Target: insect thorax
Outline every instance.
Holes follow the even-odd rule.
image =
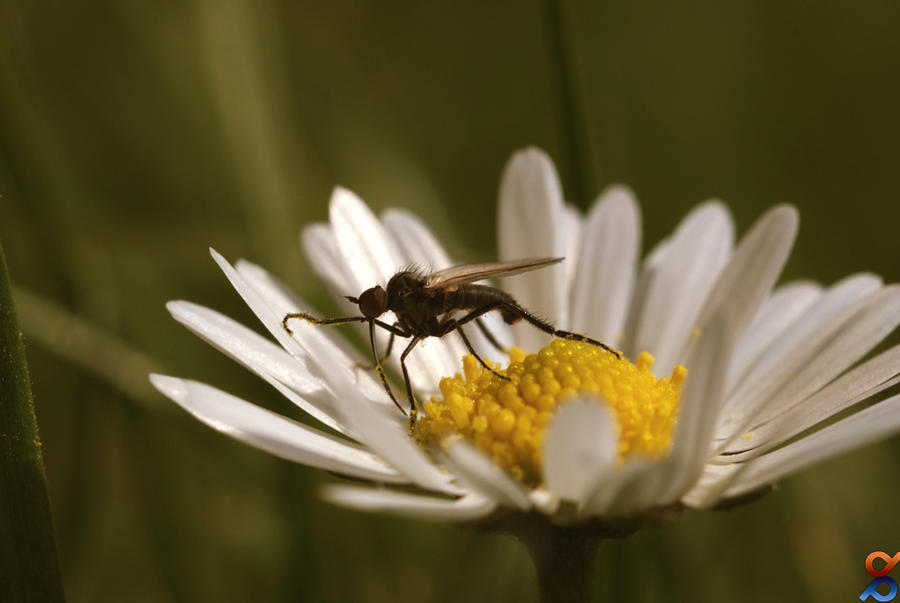
[[[413,296],[421,296],[425,285],[425,282],[422,276],[414,272],[408,271],[396,273],[389,281],[386,288],[389,308],[401,304],[403,299]]]

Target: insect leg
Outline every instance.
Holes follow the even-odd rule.
[[[391,325],[382,321],[377,319],[373,319],[374,324],[379,327],[393,334],[397,335],[401,337],[409,337],[410,335],[407,331],[400,327],[398,323]]]
[[[409,377],[407,368],[405,363],[405,359],[412,350],[423,338],[419,336],[414,336],[401,355],[400,359],[400,363],[405,384],[408,398],[410,404],[409,423],[409,436],[414,435],[415,431],[418,412]]]
[[[398,334],[405,336],[409,336],[404,331],[400,330],[399,326],[396,322],[393,326],[396,330],[389,329],[390,335],[387,347],[385,353],[381,358],[382,362],[386,361],[390,356],[393,346],[395,338]],[[353,367],[365,370],[371,370],[375,368],[375,366],[360,362],[355,362]],[[376,324],[382,321],[374,321]]]
[[[502,353],[506,353],[507,351],[496,339],[484,323],[480,316],[474,320],[478,328],[488,341],[495,348]]]
[[[548,334],[564,339],[578,341],[598,346],[608,352],[614,354],[617,358],[621,358],[620,353],[603,343],[599,341],[580,334],[568,331],[557,329],[550,324],[535,316],[530,313],[516,304],[509,302],[500,302],[497,307],[517,314],[523,319]]]
[[[292,319],[301,319],[318,326],[337,325],[355,322],[365,322],[369,319],[363,316],[319,319],[307,312],[286,313],[282,321],[282,326],[289,335],[293,336],[293,332],[288,325],[288,321]]]
[[[286,313],[282,321],[283,328],[292,336],[293,332],[288,326],[288,321],[294,319],[301,319],[319,326],[338,325],[356,322],[366,322],[370,320],[364,316],[360,316],[320,319],[307,312]],[[373,322],[378,326],[394,334],[402,336],[409,336],[397,324],[391,325],[374,318]]]
[[[395,332],[391,331],[389,339],[386,350],[382,358],[382,361],[386,361],[390,357],[396,336]]]
[[[508,381],[510,381],[509,377],[501,374],[487,364],[485,360],[477,353],[466,335],[461,325],[455,321],[448,321],[450,326],[446,331],[448,333],[454,330],[459,334],[466,347],[471,355],[476,358],[483,367],[499,378]]]
[[[473,310],[461,318],[454,320],[459,325],[463,325],[474,320],[478,320],[481,316],[502,306],[502,305],[507,302],[495,301]],[[506,351],[501,348],[500,347],[501,351]]]
[[[393,402],[405,415],[406,413],[396,399],[388,383],[380,360],[377,353],[374,334],[375,321],[369,321],[369,331],[370,345],[375,365],[379,378],[385,390]],[[407,388],[409,391],[408,377],[407,379]],[[404,376],[406,377],[404,368]]]

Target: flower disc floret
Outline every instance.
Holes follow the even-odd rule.
[[[643,351],[634,363],[595,346],[576,341],[556,339],[536,353],[526,355],[519,347],[509,351],[510,362],[506,369],[491,366],[508,379],[502,379],[483,368],[471,354],[463,358],[463,374],[440,379],[440,393],[423,404],[425,415],[419,422],[417,436],[425,447],[440,446],[447,438],[460,437],[467,439],[524,484],[534,487],[541,484],[542,450],[546,432],[559,406],[581,395],[596,396],[598,403],[607,403],[619,422],[619,459],[638,453],[659,459],[669,452],[677,416],[681,386],[688,371],[682,366],[677,366],[670,377],[659,379],[650,371],[654,357]]]

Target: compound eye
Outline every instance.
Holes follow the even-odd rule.
[[[359,298],[359,309],[366,318],[373,319],[378,317],[386,311],[386,294],[384,289],[380,286],[375,286],[363,292]]]

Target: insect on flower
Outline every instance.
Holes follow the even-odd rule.
[[[441,337],[456,331],[469,352],[485,368],[501,379],[509,379],[492,369],[475,350],[463,329],[464,325],[474,322],[490,343],[501,352],[505,351],[480,318],[495,309],[508,325],[523,319],[537,328],[556,337],[583,342],[598,346],[619,357],[619,353],[603,343],[583,335],[558,329],[525,309],[511,296],[500,289],[474,283],[485,278],[510,276],[546,267],[561,262],[564,257],[550,258],[532,258],[503,262],[459,265],[429,274],[407,270],[393,274],[385,288],[377,285],[366,290],[357,297],[345,296],[349,301],[358,305],[362,316],[320,319],[306,312],[288,313],[282,320],[283,328],[292,335],[288,322],[293,319],[302,319],[319,326],[344,324],[354,322],[367,322],[369,326],[369,339],[375,367],[384,388],[396,406],[406,414],[396,399],[385,376],[381,361],[390,356],[396,336],[411,339],[399,358],[410,408],[410,434],[414,432],[418,412],[405,362],[406,358],[419,342],[428,337]],[[384,358],[380,358],[375,347],[375,326],[390,332],[390,336]],[[392,325],[378,318],[390,310],[397,319]]]

